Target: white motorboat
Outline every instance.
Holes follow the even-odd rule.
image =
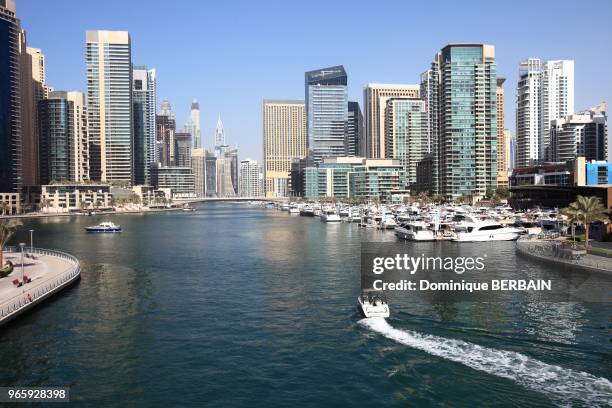
[[[321,221],[329,223],[336,222],[341,222],[341,217],[333,210],[322,210],[320,216]]]
[[[121,232],[121,227],[111,222],[103,222],[99,224],[94,226],[85,227],[86,232],[106,233],[110,233]]]
[[[388,318],[390,315],[390,310],[385,297],[383,294],[371,291],[364,291],[358,298],[358,308],[360,312],[363,316],[367,318],[372,317],[379,317]]]
[[[522,231],[520,229],[512,227],[504,226],[495,221],[489,220],[481,220],[483,221],[468,222],[457,224],[455,227],[455,236],[451,241],[460,242],[476,242],[499,241],[510,241],[518,239]]]
[[[435,241],[434,233],[429,227],[427,223],[420,221],[413,221],[400,224],[399,226],[395,228],[395,234],[400,238],[413,241]]]

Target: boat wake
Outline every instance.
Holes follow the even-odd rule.
[[[504,378],[510,379],[523,386],[543,393],[552,399],[562,401],[566,403],[584,403],[588,406],[601,406],[610,404],[612,400],[612,383],[607,379],[594,376],[585,372],[581,372],[545,363],[516,352],[500,350],[484,347],[464,341],[423,334],[407,330],[400,330],[393,327],[383,318],[363,318],[359,323],[384,336],[404,345],[421,350],[438,357],[463,364],[473,369]]]

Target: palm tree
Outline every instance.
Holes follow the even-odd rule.
[[[4,266],[3,249],[5,245],[14,233],[18,226],[22,225],[21,221],[14,219],[10,219],[6,220],[1,220],[0,223],[0,267]]]
[[[580,224],[581,220],[580,216],[581,214],[579,209],[577,208],[576,203],[572,203],[566,208],[562,209],[561,213],[568,217],[568,221],[571,223],[572,237],[574,243],[576,239],[575,236],[575,225]]]
[[[588,249],[589,232],[590,224],[598,221],[605,222],[610,220],[609,210],[606,209],[599,198],[594,196],[586,197],[578,195],[576,200],[567,207],[564,211],[574,215],[577,219],[583,223],[585,230],[585,248]]]

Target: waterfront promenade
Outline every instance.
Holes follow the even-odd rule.
[[[80,264],[76,258],[68,254],[58,251],[37,248],[25,250],[28,257],[23,257],[23,269],[21,264],[22,254],[13,247],[5,247],[4,252],[5,262],[10,260],[13,264],[14,268],[11,274],[0,279],[0,325],[2,325],[78,279],[80,275]],[[20,286],[14,283],[16,281],[24,284]]]
[[[582,256],[578,259],[571,259],[559,256],[555,251],[555,245],[560,241],[552,240],[530,239],[524,238],[517,241],[516,249],[519,253],[530,257],[557,264],[603,273],[612,274],[612,258],[588,254]]]

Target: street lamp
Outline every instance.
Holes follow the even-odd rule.
[[[32,229],[29,230],[30,234],[30,241],[31,253],[33,253],[33,234],[34,230]]]
[[[26,245],[25,243],[20,243],[19,245],[21,249],[21,261],[22,279],[22,292],[24,291],[23,287],[24,277],[24,249]]]

